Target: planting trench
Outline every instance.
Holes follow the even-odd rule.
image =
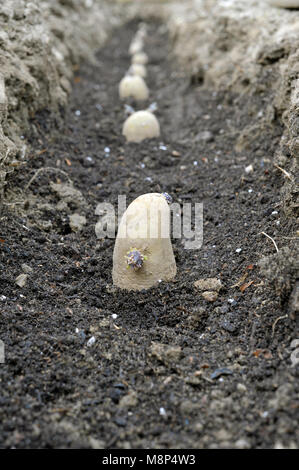
[[[295,321],[284,298],[268,284],[257,266],[261,258],[275,253],[274,239],[279,249],[294,234],[293,222],[280,211],[279,187],[283,185],[284,174],[273,166],[272,156],[282,134],[280,119],[247,149],[238,153],[234,149],[236,138],[253,118],[248,111],[248,98],[207,89],[197,77],[189,78],[178,67],[173,57],[164,26],[153,22],[146,40],[146,50],[150,59],[147,82],[151,93],[149,104],[156,101],[162,137],[138,144],[127,144],[120,133],[126,116],[124,105],[118,99],[118,84],[130,64],[128,46],[138,26],[137,20],[116,31],[110,41],[98,54],[97,65],[87,63],[78,66],[68,107],[57,117],[44,111],[33,117],[27,138],[32,146],[29,160],[14,178],[14,184],[9,184],[1,213],[0,264],[1,268],[0,317],[1,338],[5,343],[6,361],[1,367],[0,447],[189,448],[235,447],[239,448],[294,447],[298,446],[298,367],[292,367],[290,344],[296,338]],[[137,293],[123,291],[113,288],[111,274],[114,239],[96,239],[95,228],[98,218],[94,213],[98,202],[109,202],[117,207],[118,195],[126,195],[128,204],[141,194],[165,191],[172,195],[174,202],[202,202],[204,207],[203,244],[199,250],[184,250],[184,240],[172,240],[178,272],[174,281]],[[218,278],[223,286],[216,299],[206,300],[193,283],[205,278]],[[69,215],[85,216],[86,223],[79,232],[72,231]],[[251,98],[261,110],[273,98],[266,89],[263,94]],[[67,194],[62,190],[65,183],[72,186]]]

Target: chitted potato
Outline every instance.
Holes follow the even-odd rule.
[[[124,98],[132,97],[138,101],[146,101],[149,97],[149,90],[144,80],[141,76],[128,74],[121,81],[119,85],[119,95],[121,99],[126,99]]]
[[[143,49],[144,45],[143,40],[141,37],[137,36],[132,41],[129,47],[129,54],[132,55],[143,51]]]
[[[271,5],[282,8],[299,8],[299,0],[268,0]]]
[[[158,121],[156,117],[149,111],[145,110],[143,111],[138,111],[129,116],[125,122],[123,126],[122,134],[125,136],[128,142],[135,142],[137,143],[149,138],[159,137],[160,133],[160,126]]]
[[[132,56],[131,63],[133,64],[137,64],[146,65],[148,62],[148,57],[146,53],[144,52],[138,52]]]
[[[113,258],[113,268],[112,275],[114,285],[123,289],[130,290],[138,290],[147,289],[158,283],[162,280],[168,281],[175,277],[176,273],[176,264],[173,252],[170,236],[170,211],[168,203],[170,197],[168,194],[150,193],[140,196],[131,203],[122,217],[119,227],[114,249]]]
[[[145,66],[141,64],[132,64],[129,69],[129,74],[133,75],[137,75],[143,77],[141,78],[145,78],[147,75],[147,71]]]

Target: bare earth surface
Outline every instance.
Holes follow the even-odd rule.
[[[26,136],[31,146],[28,165],[8,178],[6,195],[0,213],[0,312],[1,339],[5,342],[6,362],[0,365],[0,448],[36,448],[251,448],[298,447],[298,365],[293,367],[291,342],[299,337],[290,299],[297,272],[291,254],[284,279],[275,289],[262,274],[257,264],[262,257],[276,255],[275,245],[261,231],[271,236],[279,248],[296,243],[294,219],[283,214],[279,190],[287,178],[273,163],[272,157],[283,133],[283,122],[275,115],[268,129],[239,152],[234,147],[245,126],[260,118],[251,114],[254,105],[258,111],[273,101],[273,90],[264,86],[250,96],[203,87],[200,77],[185,75],[172,57],[165,27],[156,22],[151,23],[145,50],[150,58],[148,83],[151,91],[149,103],[157,101],[162,138],[138,144],[126,144],[120,133],[126,112],[118,97],[117,86],[129,65],[128,46],[138,26],[136,22],[117,30],[112,39],[98,54],[96,64],[86,63],[77,68],[68,107],[58,116],[45,111],[33,116]],[[105,201],[116,204],[118,195],[126,194],[128,204],[143,192],[169,192],[176,202],[204,202],[204,241],[201,250],[184,250],[183,240],[173,240],[178,273],[174,281],[142,292],[130,293],[113,288],[111,276],[114,240],[97,240],[94,228],[98,218],[94,213],[97,203]],[[211,299],[205,299],[194,283],[205,278],[218,278],[223,288]],[[70,218],[74,213],[86,217],[86,222],[77,233]],[[251,164],[253,172],[244,171]]]

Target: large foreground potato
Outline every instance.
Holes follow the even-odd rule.
[[[150,193],[138,197],[129,206],[121,219],[115,244],[113,256],[113,270],[112,275],[114,285],[126,290],[138,290],[147,289],[158,283],[162,280],[171,280],[176,274],[176,264],[173,252],[170,236],[170,210],[165,196],[158,193]]]

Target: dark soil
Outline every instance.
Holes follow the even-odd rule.
[[[280,212],[279,188],[283,185],[283,174],[274,168],[272,158],[282,131],[281,122],[276,118],[271,127],[249,142],[246,149],[238,154],[234,149],[236,139],[254,118],[248,109],[263,109],[272,98],[266,90],[249,96],[235,96],[207,89],[196,77],[191,80],[178,70],[163,26],[152,23],[145,47],[150,58],[148,83],[152,102],[157,102],[162,138],[136,144],[126,144],[121,132],[125,116],[124,105],[118,99],[118,84],[129,65],[128,46],[137,28],[137,22],[116,31],[110,42],[99,52],[97,65],[85,64],[78,67],[68,108],[55,117],[46,111],[32,118],[32,128],[26,137],[31,145],[30,156],[7,187],[6,198],[0,213],[0,337],[5,345],[5,363],[0,365],[0,448],[217,448],[228,447],[251,448],[296,447],[298,443],[298,367],[292,367],[290,343],[298,337],[294,321],[288,315],[287,306],[260,274],[257,263],[261,257],[275,253],[275,246],[262,232],[269,234],[281,248],[294,231],[293,223]],[[99,201],[117,204],[118,195],[126,195],[128,204],[142,193],[169,192],[176,202],[204,202],[204,241],[200,250],[184,250],[184,240],[173,240],[178,272],[175,280],[138,293],[121,291],[113,287],[111,274],[114,239],[96,239],[95,227],[98,217],[93,214]],[[206,301],[194,287],[195,280],[214,277],[221,279],[223,287],[214,303]],[[49,183],[68,182],[63,170],[84,197],[62,202]],[[68,216],[74,213],[87,216],[87,223],[81,232],[72,233]],[[23,288],[14,282],[24,269],[24,263],[32,269]],[[25,189],[37,170],[44,167],[59,169],[38,172],[29,187]],[[196,137],[203,131],[210,131],[211,135],[206,141]],[[251,164],[255,171],[247,174],[244,168]],[[86,345],[91,336],[95,338],[93,346]]]

